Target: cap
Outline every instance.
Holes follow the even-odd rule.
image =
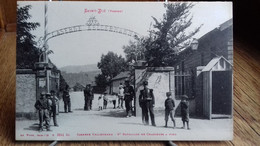
[[[125,79],[125,82],[130,82],[130,80],[129,79]]]
[[[47,92],[43,91],[41,92],[41,96],[46,95],[46,93]]]
[[[171,96],[172,95],[171,92],[166,92],[166,96]]]
[[[143,81],[143,85],[148,85],[148,81]]]
[[[182,98],[188,99],[188,96],[186,95],[182,95]]]
[[[51,94],[50,93],[46,93],[46,96],[51,96]]]

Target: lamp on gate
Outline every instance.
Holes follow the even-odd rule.
[[[193,39],[190,45],[192,50],[194,50],[194,51],[198,49],[198,45],[199,43],[197,39],[193,38]]]

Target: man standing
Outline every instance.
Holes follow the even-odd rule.
[[[145,125],[149,125],[149,121],[148,112],[149,112],[151,119],[152,125],[155,126],[156,126],[154,117],[154,113],[153,109],[155,102],[153,91],[153,89],[150,89],[146,86],[148,86],[148,81],[144,81],[143,84],[144,89],[142,90],[140,90],[139,101],[140,106],[142,109],[142,113],[144,117],[144,123]]]
[[[50,128],[50,119],[49,114],[50,116],[49,112],[51,109],[51,100],[50,100],[46,98],[46,94],[47,93],[43,92],[42,91],[41,96],[36,102],[34,106],[38,110],[39,114],[39,130],[40,132],[43,131],[43,123],[45,120],[46,124],[46,127],[47,131],[51,131]]]
[[[63,97],[64,105],[64,109],[65,113],[72,112],[71,109],[71,102],[69,92],[69,87],[67,84],[66,87],[64,91],[63,92]]]
[[[85,101],[84,110],[88,110],[87,111],[91,109],[92,103],[93,96],[92,98],[93,95],[91,87],[91,84],[87,84],[85,90],[84,88],[84,93]]]
[[[51,90],[51,96],[50,97],[52,98],[50,98],[52,102],[50,116],[52,112],[53,119],[54,125],[55,126],[59,127],[58,126],[57,121],[57,116],[56,118],[57,112],[56,113],[57,109],[57,105],[59,101],[60,100],[56,97],[55,92],[54,90]]]
[[[128,79],[126,80],[125,81],[124,96],[126,111],[127,116],[125,117],[131,117],[132,113],[132,101],[134,97],[134,88],[130,85],[130,81]]]

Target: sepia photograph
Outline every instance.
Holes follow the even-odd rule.
[[[142,141],[166,140],[187,141],[209,141],[232,140],[233,136],[233,25],[232,2],[47,2],[17,1],[17,38],[16,61],[16,111],[15,124],[16,132],[15,136],[18,141],[90,141],[114,140],[127,141],[131,140]]]

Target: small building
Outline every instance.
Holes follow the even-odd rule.
[[[110,85],[109,93],[118,93],[119,91],[119,86],[121,82],[124,86],[124,84],[125,80],[130,77],[130,71],[124,71],[126,72],[122,72],[118,74],[118,75],[113,78],[112,79]]]
[[[190,114],[199,117],[204,117],[210,119],[217,117],[232,117],[232,78],[233,70],[232,72],[233,60],[233,21],[234,20],[230,19],[205,35],[198,39],[198,47],[195,51],[190,47],[184,50],[178,55],[174,64],[175,76],[175,93],[176,99],[182,95],[186,95],[195,100],[190,100]]]
[[[77,92],[78,91],[83,91],[85,89],[84,85],[81,84],[77,82],[73,87],[73,91]]]

